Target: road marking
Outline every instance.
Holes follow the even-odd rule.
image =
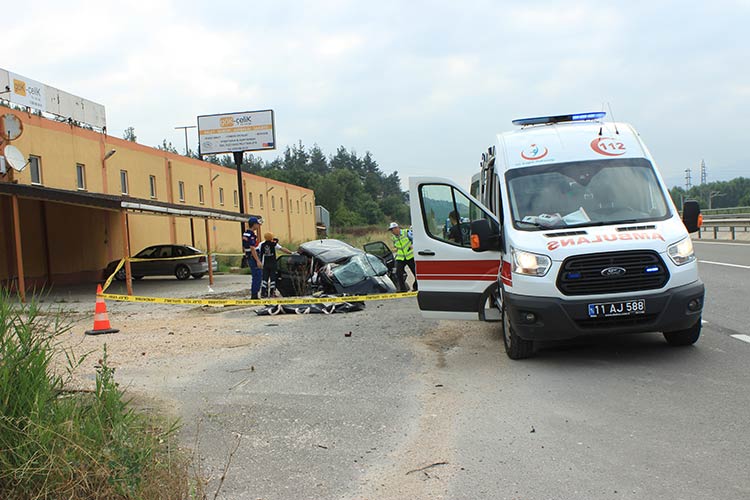
[[[718,265],[724,266],[741,268],[746,269],[750,269],[750,265],[742,265],[729,263],[725,263],[712,261],[702,260],[697,261],[700,263]]]
[[[738,334],[735,334],[730,336],[736,339],[739,340],[749,343],[750,343],[750,335]]]
[[[708,244],[721,245],[742,246],[748,246],[748,243],[743,243],[721,242],[710,241],[700,240],[693,240],[693,243],[699,243]]]
[[[709,323],[705,320],[701,320],[701,324],[704,325]]]

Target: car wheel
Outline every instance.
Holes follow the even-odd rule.
[[[189,268],[185,265],[178,265],[175,269],[175,275],[178,280],[185,280],[189,278],[191,274]]]
[[[191,276],[195,279],[200,279],[206,274],[204,273],[195,273]]]
[[[670,346],[686,346],[694,344],[699,339],[701,330],[702,322],[700,317],[693,326],[684,330],[669,332],[663,332],[665,339]]]
[[[527,358],[533,355],[534,351],[534,345],[533,341],[527,340],[520,337],[515,332],[509,319],[509,315],[507,312],[505,307],[503,307],[502,318],[502,333],[505,350],[508,357],[515,360]]]
[[[125,281],[126,279],[126,271],[124,267],[122,267],[115,275],[115,279],[119,281]]]

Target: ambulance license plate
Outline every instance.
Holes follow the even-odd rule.
[[[635,299],[631,300],[603,303],[588,304],[588,313],[590,318],[609,317],[637,315],[645,313],[645,299]]]

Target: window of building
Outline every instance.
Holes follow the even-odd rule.
[[[183,181],[179,181],[178,184],[178,189],[179,201],[181,202],[185,202],[185,186]]]
[[[80,190],[86,190],[86,186],[85,167],[84,165],[80,163],[76,165],[77,189]]]
[[[249,208],[253,208],[253,197],[251,192],[249,192],[248,195],[248,204]]]
[[[272,210],[275,210],[275,197],[273,196],[271,196],[271,206]]]
[[[299,200],[297,200],[296,205],[297,209],[297,213],[300,214],[300,205]]]
[[[303,203],[304,209],[304,213],[306,214],[308,213],[307,208],[307,202],[305,202]]]
[[[259,206],[262,210],[264,207],[264,205],[263,194],[260,194],[259,197]]]
[[[29,164],[31,179],[31,184],[42,184],[41,162],[41,158],[36,156],[29,156]]]
[[[204,189],[203,185],[199,185],[198,187],[199,195],[199,202],[202,206],[204,203]]]
[[[223,188],[220,187],[219,190],[219,201],[220,205],[224,206],[224,192]]]
[[[125,170],[121,170],[120,173],[121,189],[121,193],[125,195],[129,194],[128,172]]]
[[[233,192],[233,202],[235,207],[239,206],[238,205],[238,192],[239,191],[235,190]]]
[[[284,212],[284,199],[282,198],[280,198],[280,211]]]
[[[150,190],[150,197],[153,199],[157,198],[157,193],[156,178],[153,174],[149,176]]]

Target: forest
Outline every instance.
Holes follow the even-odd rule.
[[[677,186],[670,189],[670,194],[676,206],[681,209],[683,200],[691,199],[699,202],[702,210],[709,209],[716,209],[734,207],[750,207],[750,178],[739,177],[728,181],[717,181],[694,186],[687,191],[682,187]]]

